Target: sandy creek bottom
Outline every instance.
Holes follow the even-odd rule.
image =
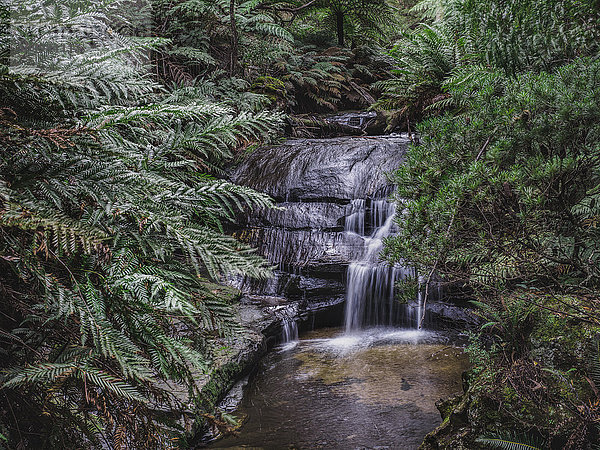
[[[453,347],[443,335],[427,331],[373,328],[346,335],[339,329],[323,329],[307,333],[298,342],[285,344],[271,352],[263,361],[243,400],[234,414],[247,418],[237,437],[227,437],[213,443],[210,448],[314,449],[362,449],[367,448],[414,449],[418,447],[426,434],[442,422],[434,402],[461,390],[461,373],[468,368],[468,359],[459,348]]]

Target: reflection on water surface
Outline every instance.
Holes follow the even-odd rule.
[[[461,390],[461,374],[468,366],[467,358],[460,349],[452,347],[443,336],[433,332],[404,329],[376,329],[372,328],[345,335],[338,329],[319,330],[306,334],[299,342],[286,344],[267,356],[241,405],[235,413],[247,419],[238,437],[228,437],[212,444],[211,448],[246,448],[253,447],[269,449],[306,448],[348,449],[367,448],[416,449],[424,436],[442,421],[434,403],[439,399]]]

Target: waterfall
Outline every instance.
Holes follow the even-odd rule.
[[[282,321],[282,334],[281,338],[282,340],[282,344],[290,343],[298,341],[299,337],[298,329],[296,321],[290,318],[284,318]]]
[[[383,199],[371,200],[368,214],[352,213],[351,220],[352,226],[345,228],[354,230],[366,228],[356,224],[356,217],[369,217],[369,227],[372,231],[370,236],[364,236],[363,245],[358,251],[356,260],[349,264],[347,272],[347,284],[345,314],[344,320],[346,333],[351,332],[360,328],[364,325],[394,325],[400,322],[404,310],[394,297],[394,285],[397,279],[406,277],[411,270],[395,266],[379,261],[379,254],[383,247],[383,239],[393,233],[395,210],[395,204]],[[415,319],[409,310],[408,319],[409,325],[414,325]]]
[[[306,308],[323,309],[345,304],[345,324],[348,331],[367,325],[416,325],[417,313],[415,305],[402,305],[394,298],[394,285],[397,280],[412,274],[412,270],[378,261],[384,238],[395,232],[394,216],[396,203],[387,200],[394,190],[386,174],[401,165],[410,140],[406,136],[346,137],[323,139],[290,139],[280,145],[257,149],[231,171],[231,180],[274,197],[279,209],[249,211],[244,228],[235,231],[236,238],[255,247],[274,266],[274,277],[270,280],[240,279],[234,282],[252,301],[273,304],[296,300]],[[283,323],[284,333],[293,323]]]
[[[365,211],[365,199],[356,199],[351,202],[351,212],[345,219],[345,231],[353,232],[360,235],[364,235]]]

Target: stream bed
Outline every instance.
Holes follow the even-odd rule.
[[[246,420],[238,435],[227,437],[213,443],[210,448],[245,448],[286,449],[292,448],[361,449],[368,448],[417,449],[426,434],[442,422],[435,406],[436,401],[461,390],[461,373],[468,368],[468,359],[461,349],[450,344],[447,336],[434,331],[396,328],[368,328],[346,333],[342,329],[330,328],[305,333],[298,341],[286,343],[270,352],[263,360],[241,403],[233,413]]]
[[[260,363],[246,393],[233,414],[245,421],[238,434],[212,443],[211,448],[315,449],[357,449],[374,448],[415,449],[441,421],[435,402],[461,390],[461,373],[468,368],[468,358],[449,336],[425,328],[439,328],[429,311],[437,304],[437,311],[455,310],[442,303],[439,288],[430,292],[427,312],[420,291],[406,303],[398,302],[397,282],[407,279],[420,280],[417,271],[401,261],[391,264],[380,259],[385,239],[395,234],[401,223],[396,217],[397,198],[389,175],[402,165],[411,138],[405,135],[340,137],[327,139],[290,139],[279,145],[257,149],[230,171],[231,181],[267,194],[276,200],[278,209],[249,211],[235,232],[237,238],[254,246],[275,268],[273,278],[266,280],[253,280],[242,277],[230,281],[251,300],[271,304],[297,302],[299,308],[281,319],[282,339],[291,341],[271,351]],[[343,328],[323,328],[297,336],[298,325],[318,311],[322,303],[340,315],[324,321],[329,324],[343,324]],[[461,329],[461,322],[454,321],[455,313],[449,320],[455,330]]]

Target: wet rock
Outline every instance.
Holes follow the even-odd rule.
[[[340,269],[334,277],[331,273],[323,273],[311,269],[311,275],[305,275],[303,271],[297,274],[276,270],[273,278],[266,280],[258,280],[246,279],[240,284],[240,288],[244,290],[249,298],[259,297],[262,298],[279,299],[277,301],[284,299],[291,300],[298,300],[322,296],[333,296],[345,293],[345,285],[343,282],[343,269]]]
[[[389,184],[385,175],[400,166],[410,140],[400,136],[380,136],[376,137],[344,137],[328,139],[290,139],[285,143],[277,146],[258,149],[251,154],[232,172],[231,179],[236,183],[245,185],[266,193],[282,201],[324,201],[346,203],[352,199],[372,196],[383,185]]]
[[[335,203],[314,202],[308,203],[301,203],[283,202],[276,205],[281,209],[268,209],[254,212],[247,220],[247,225],[254,227],[256,226],[285,228],[289,230],[316,229],[328,231],[341,231],[343,228],[343,219],[347,214],[348,206]]]
[[[358,126],[352,126],[332,121],[328,121],[326,116],[308,114],[306,115],[297,115],[289,117],[287,121],[286,131],[286,135],[292,136],[298,138],[329,138],[341,136],[365,135],[364,127]]]
[[[318,230],[290,230],[282,228],[251,228],[243,231],[243,237],[244,241],[258,248],[259,252],[271,262],[280,265],[285,264],[300,267],[311,265],[327,263],[347,263],[352,259],[358,248],[362,247],[363,239],[357,235],[345,235],[340,232],[333,232]]]
[[[376,294],[363,293],[374,301],[364,308],[361,320],[373,324],[394,324],[415,325],[422,313],[419,304],[399,305],[388,291],[393,292],[394,279],[410,275],[410,270],[385,267],[375,260],[380,248],[374,250],[368,264],[353,264],[362,259],[366,248],[376,243],[374,232],[383,228],[386,220],[394,214],[395,206],[388,198],[392,191],[385,174],[401,166],[410,138],[402,136],[379,136],[371,138],[348,137],[329,139],[291,139],[279,146],[259,149],[247,157],[232,173],[232,180],[267,193],[279,199],[279,209],[252,212],[245,220],[246,228],[235,233],[238,238],[258,248],[259,252],[279,268],[273,279],[260,281],[245,280],[239,287],[246,293],[301,299],[308,304],[328,296],[333,297],[344,294],[349,279],[364,274],[364,289],[353,290],[359,298],[365,289]],[[438,300],[442,298],[442,289],[433,289],[427,307],[424,326],[464,328],[476,324],[476,318],[462,308]],[[362,126],[374,118],[373,113],[363,114],[334,114],[327,119],[334,123]],[[387,224],[386,233],[393,233],[396,226]],[[384,304],[378,300],[380,294],[389,299]]]
[[[301,331],[308,331],[320,328],[329,327],[337,327],[343,324],[345,301],[345,294],[342,293],[336,296],[330,296],[313,298],[305,303],[300,316],[299,327]]]
[[[250,377],[246,376],[236,383],[227,394],[225,398],[218,404],[218,410],[222,411],[226,413],[230,413],[234,411],[243,399],[244,393],[248,386]]]
[[[307,277],[301,276],[299,282],[299,288],[301,295],[313,297],[320,296],[325,296],[327,295],[332,296],[336,294],[344,294],[346,287],[342,282],[334,280],[328,279]]]
[[[476,327],[480,324],[481,320],[479,316],[475,315],[472,309],[467,308],[443,301],[434,301],[427,304],[427,313],[431,322],[436,324],[441,327],[448,326],[455,329],[460,329],[462,330]]]
[[[391,193],[391,187],[385,175],[401,165],[410,139],[399,136],[378,136],[370,138],[291,139],[281,145],[256,150],[231,172],[232,181],[269,194],[277,199],[279,209],[255,211],[239,221],[244,228],[235,232],[237,238],[253,246],[278,269],[273,280],[259,281],[245,280],[237,286],[248,294],[273,295],[302,300],[308,305],[322,298],[344,295],[348,266],[365,252],[370,234],[383,224],[384,219],[393,214],[393,207],[386,200]],[[324,120],[346,126],[364,127],[376,114],[368,112],[332,115]]]
[[[340,125],[358,131],[364,131],[377,116],[377,113],[373,111],[353,111],[330,115],[325,117],[326,122]]]

